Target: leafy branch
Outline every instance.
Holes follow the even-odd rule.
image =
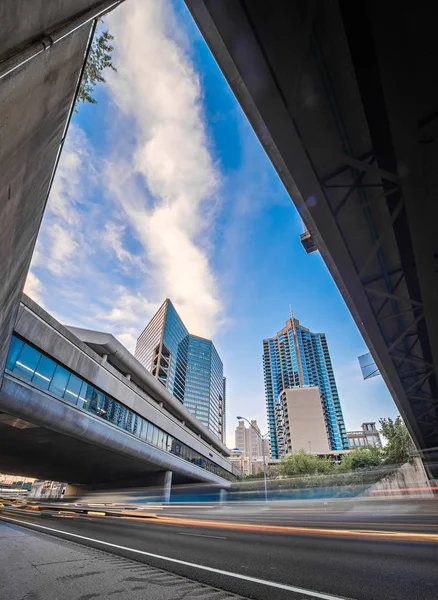
[[[111,43],[114,37],[106,30],[94,37],[80,84],[75,106],[75,113],[80,102],[88,102],[95,105],[97,102],[93,95],[94,89],[97,83],[105,83],[105,79],[101,73],[107,68],[117,71],[112,62],[112,53],[114,48]]]

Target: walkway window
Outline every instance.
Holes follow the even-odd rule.
[[[78,401],[79,394],[83,383],[81,379],[75,375],[71,374],[64,394],[64,398],[68,401],[76,405]]]
[[[52,360],[47,357],[42,355],[36,370],[32,379],[32,382],[36,384],[39,387],[46,390],[48,389],[54,374],[56,367],[56,363]]]
[[[20,353],[19,354],[14,366],[13,371],[26,379],[31,380],[34,374],[36,368],[41,357],[41,355],[38,351],[31,347],[26,344],[24,344]]]
[[[6,368],[12,371],[15,364],[24,344],[21,340],[14,336],[13,335],[11,342]]]
[[[69,371],[59,365],[56,366],[55,372],[49,387],[49,391],[58,396],[63,397],[65,390],[67,386],[70,375]]]

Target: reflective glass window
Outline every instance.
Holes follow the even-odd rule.
[[[135,424],[135,416],[133,412],[129,410],[128,410],[127,414],[126,423],[125,429],[130,432],[133,433]]]
[[[43,355],[42,355],[32,379],[31,381],[43,389],[48,389],[52,380],[56,368],[56,364],[54,361]]]
[[[134,435],[138,436],[140,431],[141,424],[141,420],[139,416],[138,415],[134,413],[134,424],[133,431]]]
[[[8,369],[12,371],[19,354],[23,347],[24,343],[20,339],[15,336],[13,336],[11,340],[6,367]]]
[[[128,410],[126,407],[115,401],[114,400],[111,412],[111,417],[107,420],[109,420],[114,424],[119,427],[124,428]]]
[[[158,436],[159,432],[158,428],[154,426],[154,429],[152,439],[152,444],[155,446],[157,446],[158,440]]]
[[[90,386],[87,390],[87,398],[88,402],[86,408],[90,412],[97,415],[100,415],[100,410],[103,404],[103,394]]]
[[[13,368],[13,372],[18,374],[23,377],[30,380],[34,373],[38,363],[41,357],[41,353],[36,350],[30,346],[25,343],[17,359]]]
[[[146,440],[148,443],[152,443],[153,437],[154,432],[155,428],[151,423],[149,423],[147,433]]]
[[[181,442],[175,439],[173,439],[172,447],[171,452],[177,456],[181,456],[181,452],[182,446]]]
[[[64,394],[64,398],[68,401],[74,404],[77,404],[79,395],[83,382],[80,378],[73,374],[71,374]],[[39,366],[38,369],[39,371]]]
[[[79,393],[77,405],[81,408],[83,408],[87,411],[87,406],[89,402],[88,396],[92,397],[91,396],[91,392],[92,391],[88,392],[88,388],[93,389],[92,386],[85,382],[83,382],[81,389]]]
[[[148,423],[149,422],[143,419],[142,422],[141,430],[140,434],[140,438],[146,441],[147,435]]]
[[[157,447],[161,449],[163,446],[163,432],[162,430],[158,430]]]
[[[58,365],[57,366],[54,375],[50,384],[49,389],[52,393],[58,396],[62,397],[64,393],[70,376],[70,372]]]
[[[115,401],[111,398],[104,394],[100,410],[100,416],[104,419],[110,421],[112,420],[113,407],[115,403]]]

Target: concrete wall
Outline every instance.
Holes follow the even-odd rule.
[[[429,481],[421,459],[416,456],[411,463],[407,463],[401,466],[397,471],[381,480],[368,489],[363,495],[379,498],[379,497],[392,496],[398,497],[403,496],[419,496],[432,497],[434,493]]]
[[[0,219],[1,225],[0,238],[0,382],[2,376],[11,333],[44,210],[50,181],[68,114],[77,83],[91,26],[89,23],[0,80]],[[9,69],[7,60],[23,51],[32,42],[36,42],[86,9],[101,3],[91,0],[3,0],[0,4],[0,76]]]

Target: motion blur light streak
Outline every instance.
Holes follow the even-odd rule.
[[[265,525],[250,523],[238,523],[222,521],[215,521],[166,517],[161,515],[156,517],[157,521],[161,524],[168,525],[179,525],[205,527],[234,530],[274,533],[291,534],[306,534],[340,536],[350,536],[381,538],[383,539],[396,537],[404,541],[438,542],[438,534],[431,534],[419,532],[412,532],[381,530],[353,529],[344,529],[313,527],[295,526]],[[145,521],[143,517],[127,516],[121,515],[120,518],[125,520]],[[351,522],[347,525],[364,525],[359,522],[351,523]],[[331,524],[330,522],[319,521],[318,526],[324,523]],[[423,524],[419,523],[415,525],[411,524],[406,524],[409,526],[420,526]],[[119,518],[119,517],[105,517],[108,518]],[[431,527],[429,524],[423,526]],[[402,524],[393,524],[397,526]]]
[[[272,533],[307,534],[318,534],[342,536],[352,536],[388,538],[398,537],[406,541],[410,540],[415,541],[438,542],[438,534],[430,534],[417,532],[415,533],[396,531],[395,532],[382,530],[350,530],[322,528],[270,525],[261,525],[249,523],[239,523],[215,521],[197,520],[179,518],[175,519],[168,517],[159,516],[158,518],[161,523],[206,527],[210,527],[224,529],[254,531]]]

